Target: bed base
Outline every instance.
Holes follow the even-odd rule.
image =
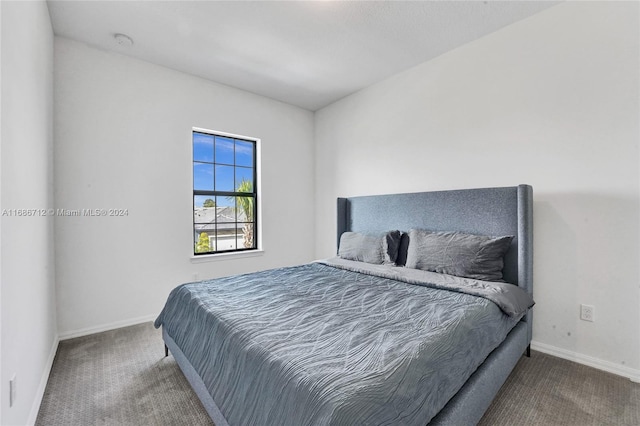
[[[194,368],[172,338],[162,327],[162,336],[165,343],[165,352],[170,351],[187,380],[203,405],[208,414],[216,426],[229,426],[229,425],[211,396],[208,391],[203,381]]]
[[[461,389],[431,421],[428,425],[451,426],[477,425],[513,369],[522,356],[527,351],[528,345],[526,323],[520,322],[509,334],[503,343],[490,354],[485,361],[467,381]]]

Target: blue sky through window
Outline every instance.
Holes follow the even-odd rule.
[[[213,164],[203,163],[194,162],[193,166],[194,176],[194,190],[214,190],[214,174],[213,172],[214,168]]]
[[[215,136],[215,162],[218,164],[234,165],[234,140],[229,138]]]
[[[215,136],[195,132],[193,134],[193,160],[196,161],[208,162],[212,163],[214,159],[213,155],[214,137]]]
[[[254,187],[254,143],[228,137],[216,136],[197,132],[193,132],[193,176],[194,190],[235,192],[242,180],[249,180]],[[195,195],[194,200],[194,207],[201,207],[205,200],[214,196],[205,196]],[[221,207],[234,205],[233,201],[223,197],[218,197],[216,205]]]

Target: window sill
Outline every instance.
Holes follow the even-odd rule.
[[[256,257],[264,255],[264,250],[259,249],[250,251],[236,252],[224,253],[205,255],[196,256],[192,255],[190,258],[190,263],[201,263],[218,261],[225,260],[230,260],[242,258]]]

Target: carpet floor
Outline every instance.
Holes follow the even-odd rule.
[[[160,331],[147,323],[60,342],[36,422],[36,426],[107,425],[213,425],[171,355],[165,359]],[[640,386],[624,378],[533,351],[531,358],[522,358],[481,421],[479,426],[510,425],[640,426]]]

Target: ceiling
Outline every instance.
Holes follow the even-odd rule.
[[[306,1],[294,2],[264,1],[73,1],[47,0],[55,34],[248,91],[314,111],[352,93],[402,71],[541,11],[558,3],[539,1]],[[119,45],[114,38],[115,33],[124,33],[134,40],[133,46]]]

